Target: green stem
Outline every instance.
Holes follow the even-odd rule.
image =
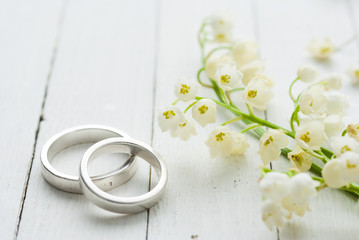
[[[243,119],[242,117],[237,117],[232,119],[228,121],[227,121],[220,125],[223,126],[224,126],[231,123],[239,121]]]
[[[241,91],[245,90],[245,88],[233,88],[235,89],[231,89],[230,92],[233,93],[231,92]]]
[[[344,137],[347,133],[347,129],[346,129],[342,132],[341,136],[343,136]]]
[[[204,83],[203,83],[200,77],[201,74],[204,70],[205,72],[205,67],[202,67],[202,68],[198,70],[197,75],[197,80],[202,86],[210,88],[212,88],[214,87],[208,84]]]
[[[181,99],[177,99],[173,102],[172,103],[171,105],[176,105],[180,100]]]
[[[225,103],[228,105],[230,104],[230,102],[223,89],[221,88],[220,87],[220,92]]]
[[[300,110],[300,105],[296,105],[296,106],[291,116],[290,120],[290,124],[292,132],[296,132],[295,129],[294,125],[294,121],[296,122],[299,127],[298,113]]]
[[[293,102],[297,101],[296,100],[293,95],[292,92],[293,85],[299,80],[299,77],[298,77],[293,81],[292,82],[290,85],[289,90],[289,94]]]
[[[244,133],[250,130],[255,129],[261,127],[261,125],[259,124],[253,124],[255,125],[250,125],[246,128],[244,129],[239,133]]]
[[[192,102],[184,111],[185,114],[190,108],[196,104],[199,100]]]
[[[254,116],[252,107],[246,103],[247,109],[250,116]]]
[[[212,50],[207,54],[206,59],[207,60],[209,59],[212,54],[219,50],[223,50],[225,49],[230,50],[233,48],[230,46],[219,46],[221,47],[217,47]]]

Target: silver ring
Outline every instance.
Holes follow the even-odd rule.
[[[42,149],[41,156],[42,174],[47,182],[56,188],[67,192],[76,193],[82,193],[79,181],[79,176],[72,176],[61,172],[55,169],[50,163],[50,162],[58,153],[67,148],[74,145],[84,143],[95,143],[107,138],[120,137],[128,137],[128,135],[114,128],[98,125],[85,125],[83,126],[74,127],[63,131],[55,135],[46,142]],[[106,191],[110,190],[119,186],[127,181],[132,177],[136,170],[135,160],[135,156],[130,155],[127,161],[119,168],[105,174],[91,177],[92,181],[100,188]]]
[[[155,205],[161,198],[164,192],[167,181],[167,168],[164,162],[158,153],[157,153],[149,146],[139,141],[127,138],[109,138],[111,139],[106,139],[99,142],[90,147],[84,155],[80,165],[80,184],[84,194],[91,202],[100,207],[109,211],[124,214],[135,213],[143,211]],[[88,162],[100,155],[106,153],[118,153],[116,152],[126,153],[140,157],[149,163],[155,170],[159,178],[157,185],[150,191],[142,195],[134,197],[120,197],[109,194],[96,187],[89,176],[88,169]]]

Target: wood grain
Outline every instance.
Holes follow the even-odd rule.
[[[0,124],[0,150],[2,154],[1,158],[0,179],[0,189],[1,193],[0,204],[1,239],[11,239],[16,231],[19,216],[22,207],[24,187],[27,181],[29,169],[31,164],[35,138],[41,113],[41,108],[47,79],[51,63],[61,7],[61,1],[47,1],[37,0],[30,2],[18,0],[8,2],[0,1],[0,30],[1,34],[0,41],[0,108],[1,113]]]

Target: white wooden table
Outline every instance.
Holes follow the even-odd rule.
[[[303,218],[295,218],[282,230],[270,232],[261,221],[260,210],[261,197],[257,187],[260,160],[257,154],[257,140],[251,137],[251,148],[243,158],[229,160],[211,159],[204,143],[210,128],[200,130],[198,135],[186,143],[162,133],[157,124],[157,111],[174,100],[173,85],[180,75],[195,75],[200,65],[196,34],[202,19],[217,9],[229,8],[236,16],[236,33],[257,39],[261,47],[261,55],[267,59],[267,71],[276,81],[275,96],[266,113],[267,119],[286,125],[291,108],[286,90],[299,65],[305,63],[314,63],[324,72],[344,72],[348,65],[359,59],[359,40],[334,56],[328,64],[317,64],[304,53],[304,47],[312,37],[329,37],[338,44],[359,32],[359,1],[319,0],[315,1],[247,0],[154,1],[146,0],[123,1],[111,0],[32,0],[0,1],[0,148],[1,156],[0,179],[0,239],[224,239],[359,239],[358,216],[354,209],[357,200],[337,191],[324,189],[311,204],[311,211]],[[168,188],[163,200],[148,212],[122,217],[102,211],[87,201],[84,196],[65,193],[53,188],[44,181],[40,172],[39,153],[44,142],[55,133],[69,127],[88,123],[104,124],[119,128],[136,138],[150,144],[162,154],[169,168]],[[123,195],[148,189],[149,166],[139,166],[136,179],[120,189]],[[350,115],[359,122],[358,88],[353,88],[345,78],[343,90],[351,97]],[[289,165],[283,160],[272,165],[278,169]]]

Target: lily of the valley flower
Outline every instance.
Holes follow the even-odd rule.
[[[275,202],[281,201],[289,192],[289,181],[290,179],[288,175],[282,173],[274,172],[269,172],[261,179],[259,183],[259,187],[261,192],[264,197],[271,200]]]
[[[279,159],[281,152],[281,148],[283,148],[288,145],[288,137],[280,130],[268,129],[262,136],[259,141],[259,150],[258,152],[264,164],[268,164],[270,162],[275,160],[279,160]]]
[[[190,100],[194,99],[194,98],[198,92],[200,85],[191,78],[189,77],[180,77],[175,85],[175,94],[177,98],[185,102]]]
[[[240,66],[247,64],[259,58],[258,51],[258,47],[257,43],[254,42],[249,40],[240,40],[242,41],[238,41],[233,44],[232,52],[233,52],[234,59],[237,65]]]
[[[251,79],[252,80],[256,75],[257,75],[263,72],[265,67],[263,61],[259,60],[255,60],[247,64],[240,66],[239,69],[242,72],[243,76],[242,82],[246,87]]]
[[[358,141],[359,141],[359,123],[355,123],[357,124],[349,124],[347,127],[347,131],[348,135]]]
[[[354,64],[348,68],[347,73],[349,76],[352,84],[354,85],[358,85],[359,83],[359,64]]]
[[[320,79],[319,81],[326,84],[325,85],[326,89],[339,90],[342,86],[342,78],[339,74],[335,73],[331,73],[333,74],[326,75],[321,78]]]
[[[184,122],[179,124],[177,129],[172,131],[171,132],[171,136],[174,137],[178,137],[185,141],[189,139],[191,135],[197,135],[197,134],[194,121],[193,119],[187,116]]]
[[[299,67],[297,71],[297,77],[303,82],[312,82],[316,80],[318,78],[319,74],[318,70],[314,67],[310,65],[304,65],[300,67]]]
[[[233,57],[231,55],[227,54],[222,54],[224,55],[212,55],[206,62],[206,64],[205,69],[206,73],[210,79],[215,80],[216,78],[216,73],[219,65],[222,64],[232,61],[233,61]]]
[[[288,155],[289,160],[290,158],[291,166],[297,169],[301,172],[305,172],[309,170],[311,168],[312,162],[313,157],[302,149],[300,146],[296,145],[293,151],[289,152]]]
[[[354,139],[348,136],[344,136],[344,137],[339,136],[337,137],[332,137],[329,142],[330,144],[330,146],[334,154],[338,157],[345,153],[345,152],[352,151],[358,153],[359,153],[359,142],[358,142]]]
[[[303,114],[308,115],[320,116],[324,114],[326,111],[327,103],[327,99],[325,95],[324,94],[324,86],[322,85],[311,85],[313,86],[309,86],[306,90],[302,91],[304,92],[300,95],[299,100],[300,110]]]
[[[185,121],[185,116],[181,110],[176,106],[172,105],[166,107],[161,111],[160,112],[158,118],[158,123],[163,132],[170,130],[173,131],[177,129],[179,125]]]
[[[227,91],[240,86],[243,75],[239,70],[237,70],[236,64],[233,62],[226,62],[228,63],[220,64],[218,67],[216,74],[216,79],[219,86],[223,89]]]
[[[318,120],[303,119],[300,125],[297,130],[295,137],[295,139],[298,145],[304,149],[320,149],[320,147],[327,139],[327,137],[325,133],[325,127],[323,122]]]
[[[265,76],[261,75],[256,75],[248,84],[243,92],[243,98],[247,104],[258,109],[259,110],[265,110],[267,104],[272,97],[273,95],[271,89],[271,87],[273,84],[271,80]]]
[[[204,143],[209,147],[211,156],[213,158],[219,155],[222,156],[241,155],[245,153],[249,146],[248,140],[247,140],[246,136],[240,133],[231,132],[226,126],[221,126],[214,129],[210,134],[208,140]]]
[[[232,15],[230,13],[226,12],[219,12],[209,17],[209,24],[213,31],[214,39],[215,41],[220,42],[225,42],[230,41],[232,37],[233,19]]]
[[[308,49],[309,53],[315,58],[319,60],[326,60],[335,52],[335,48],[334,44],[329,40],[331,39],[325,38],[327,39],[320,40],[318,39],[312,40],[307,49]]]
[[[325,131],[327,137],[331,137],[340,135],[344,129],[345,127],[345,125],[340,115],[330,115],[324,119]]]
[[[328,186],[334,188],[339,188],[343,186],[346,186],[353,182],[359,183],[359,154],[351,151],[346,151],[338,157],[326,163],[324,167],[322,172],[323,178]]]
[[[289,214],[279,203],[271,201],[272,200],[266,199],[262,204],[262,219],[264,223],[265,223],[269,230],[272,230],[274,226],[275,227],[279,227],[279,228],[283,227],[287,216]]]
[[[331,114],[340,115],[344,115],[345,112],[349,105],[347,96],[341,93],[337,92],[336,92],[327,96],[327,103],[326,110],[326,114],[330,115]]]
[[[208,124],[217,122],[216,121],[216,103],[211,100],[207,99],[200,99],[192,108],[192,116],[198,123],[204,127]]]

